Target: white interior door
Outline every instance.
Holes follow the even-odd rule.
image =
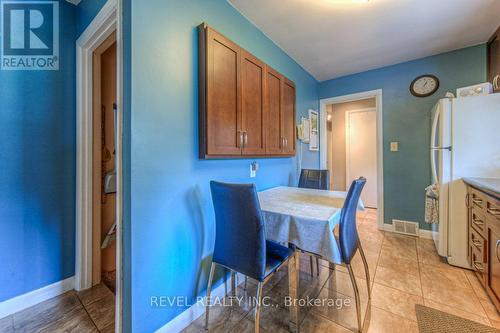
[[[353,180],[362,176],[366,178],[367,182],[362,192],[361,197],[366,207],[377,208],[377,122],[376,109],[365,109],[363,110],[348,111],[346,114],[346,187],[348,188]]]

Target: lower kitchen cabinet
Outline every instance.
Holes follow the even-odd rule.
[[[497,309],[500,311],[500,196],[495,193],[470,184],[466,182],[468,186],[466,202],[468,207],[469,249],[469,258],[471,266]]]

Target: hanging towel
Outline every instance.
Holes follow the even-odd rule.
[[[432,184],[425,189],[426,196],[425,205],[425,223],[436,224],[439,222],[438,205],[439,192],[437,184]]]

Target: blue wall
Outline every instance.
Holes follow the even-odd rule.
[[[132,53],[131,170],[132,322],[133,332],[150,332],[162,326],[187,308],[182,307],[162,308],[150,308],[150,296],[158,295],[195,297],[205,292],[207,275],[214,243],[214,219],[208,182],[213,179],[231,182],[255,182],[259,190],[278,185],[297,184],[296,158],[261,159],[257,178],[249,179],[249,165],[252,160],[228,160],[206,161],[198,159],[197,25],[206,22],[293,80],[297,86],[297,112],[306,115],[308,108],[318,109],[317,81],[236,11],[225,0],[209,1],[204,0],[176,1],[150,0],[132,2]],[[318,167],[318,153],[304,152],[303,166]]]
[[[75,105],[75,33],[76,7],[64,1],[60,1],[60,71],[0,71],[0,278],[0,301],[34,290],[74,275],[75,259],[75,135],[76,128]]]
[[[77,27],[76,29],[77,33],[77,37],[81,35],[107,1],[108,0],[82,0],[78,5],[77,10],[78,14],[76,23]]]
[[[456,88],[486,81],[486,49],[485,44],[464,49],[365,72],[327,81],[320,83],[319,93],[320,99],[383,88],[383,130],[384,152],[384,181],[385,223],[392,223],[392,219],[401,219],[420,222],[420,228],[431,229],[424,222],[424,188],[431,183],[429,150],[430,140],[430,112],[435,103],[448,91],[455,92]],[[409,93],[409,85],[416,76],[428,73],[436,75],[440,80],[440,89],[433,95],[426,98],[417,98]],[[389,152],[390,141],[399,141],[399,152]]]

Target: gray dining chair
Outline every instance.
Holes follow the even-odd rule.
[[[368,297],[369,301],[371,299],[370,280],[368,264],[359,239],[356,222],[356,214],[360,196],[367,178],[361,177],[352,182],[345,200],[341,213],[339,225],[339,234],[336,238],[339,244],[340,251],[342,262],[341,264],[345,265],[347,269],[354,289],[358,328],[358,332],[362,331],[360,295],[356,280],[351,263],[353,258],[357,251],[359,251],[364,267],[367,285]]]
[[[216,228],[215,244],[207,289],[207,296],[205,320],[205,329],[208,330],[211,290],[216,266],[225,267],[231,271],[232,289],[233,296],[236,292],[235,277],[235,271],[258,281],[256,298],[255,319],[255,333],[260,333],[260,315],[263,285],[285,264],[293,253],[292,249],[266,239],[265,226],[255,186],[254,184],[231,184],[211,181],[210,185],[215,214]]]

